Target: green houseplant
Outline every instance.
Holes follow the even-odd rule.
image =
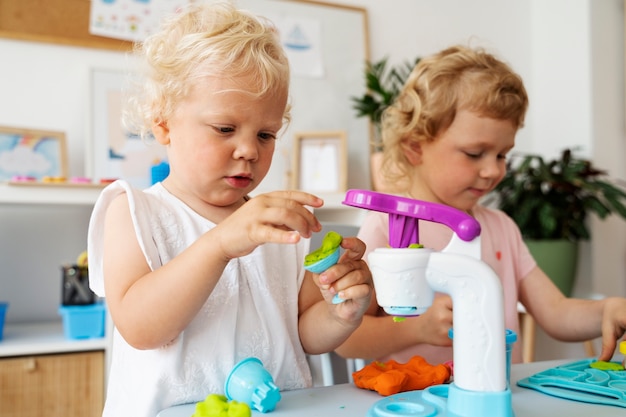
[[[591,235],[588,226],[588,217],[592,213],[602,219],[614,213],[626,220],[626,193],[623,186],[608,178],[605,171],[594,166],[590,160],[576,157],[572,149],[565,149],[557,158],[546,160],[538,155],[514,155],[507,163],[507,173],[492,194],[497,202],[497,206],[511,217],[519,227],[528,247],[540,266],[555,282],[566,295],[570,295],[576,270],[576,258],[579,241],[591,239]],[[553,249],[570,254],[570,261],[561,260],[549,251]]]
[[[366,62],[364,75],[365,83],[365,93],[360,96],[352,96],[351,100],[357,117],[366,117],[370,120],[371,131],[369,141],[371,157],[370,163],[372,186],[374,190],[384,192],[394,192],[393,184],[388,184],[379,172],[382,161],[381,117],[385,109],[394,102],[416,64],[419,62],[420,58],[410,61],[406,61],[395,67],[388,65],[388,57],[376,62]]]
[[[372,144],[374,152],[382,150],[382,144],[380,136],[380,126],[382,113],[396,98],[415,65],[419,62],[420,58],[410,61],[406,61],[395,67],[388,65],[388,58],[386,57],[376,62],[366,62],[364,75],[366,91],[362,96],[353,96],[351,99],[357,117],[367,117],[375,130]]]

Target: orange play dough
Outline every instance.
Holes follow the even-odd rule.
[[[360,388],[376,391],[381,395],[386,396],[402,392],[423,389],[433,385],[437,385],[445,383],[449,381],[451,374],[451,369],[447,364],[431,365],[425,359],[420,356],[414,356],[405,364],[398,363],[394,360],[390,360],[385,363],[377,361],[370,363],[360,370],[352,374],[355,385]]]

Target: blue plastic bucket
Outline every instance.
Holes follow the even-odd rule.
[[[4,323],[5,323],[6,312],[8,308],[9,304],[8,302],[0,302],[0,340],[4,339],[3,338]]]

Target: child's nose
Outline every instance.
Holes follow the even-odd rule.
[[[234,159],[242,159],[254,161],[258,158],[258,154],[257,141],[256,137],[252,139],[250,138],[242,138],[238,140],[233,154]]]
[[[489,178],[494,178],[499,176],[503,173],[506,168],[505,165],[498,160],[492,161],[494,160],[486,160],[482,167],[480,173],[482,177]]]

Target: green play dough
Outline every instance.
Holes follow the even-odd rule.
[[[249,406],[244,403],[235,401],[233,400],[229,402],[226,396],[217,394],[209,394],[204,401],[196,403],[195,412],[191,417],[251,417],[251,411]]]
[[[340,245],[342,241],[342,236],[336,232],[330,230],[324,237],[322,241],[322,245],[316,250],[312,252],[305,256],[304,265],[306,266],[311,265],[328,256],[334,252]]]
[[[424,245],[422,244],[416,243],[412,243],[414,244],[410,244],[408,248],[414,249],[423,248],[424,248]]]
[[[623,371],[624,369],[624,365],[623,367],[620,363],[614,362],[600,361],[596,361],[589,364],[590,367],[592,368],[601,370],[606,371]]]

